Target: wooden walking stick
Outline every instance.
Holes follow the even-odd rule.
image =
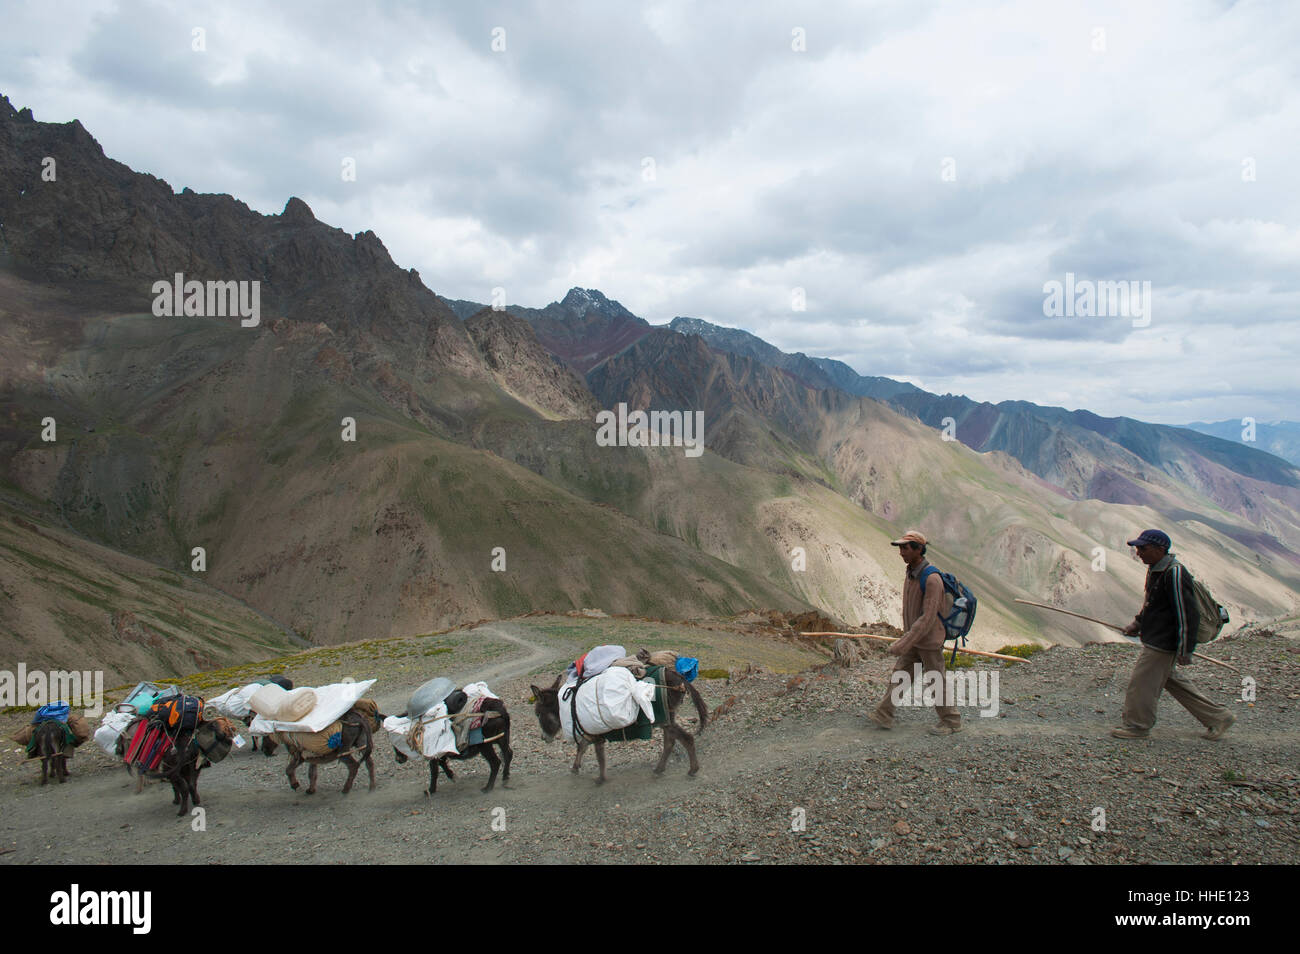
[[[797,634],[802,636],[819,637],[863,638],[891,642],[895,642],[901,638],[874,634],[855,634],[835,632],[806,632]],[[1027,659],[1020,657],[990,652],[967,649],[958,647],[956,652],[1008,661],[1026,663],[1031,662]]]
[[[1016,598],[1015,602],[1046,609],[1099,624],[1114,630],[1131,639],[1122,627],[1109,622],[1042,603]],[[1193,655],[1199,658],[1239,673],[1239,669],[1225,662],[1195,651]]]

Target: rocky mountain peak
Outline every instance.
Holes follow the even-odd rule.
[[[299,225],[315,224],[317,220],[309,206],[301,199],[295,196],[289,198],[280,217],[285,223]]]
[[[643,319],[638,318],[618,302],[609,299],[597,289],[585,289],[573,286],[558,305],[561,310],[576,317],[585,318],[592,314],[603,318],[644,323]]]
[[[569,308],[583,310],[609,301],[598,289],[584,289],[576,286],[571,288],[560,304]]]

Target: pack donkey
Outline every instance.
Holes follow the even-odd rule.
[[[147,771],[141,766],[126,762],[126,770],[137,777],[135,793],[140,795],[147,779],[161,779],[171,783],[173,790],[173,804],[179,805],[178,817],[189,814],[191,801],[194,807],[201,805],[197,786],[200,772],[212,764],[204,755],[196,740],[194,729],[181,729],[175,737],[171,748],[163,755],[156,771]],[[128,740],[140,719],[128,725],[117,741],[116,750],[119,757],[125,759]],[[220,737],[228,742],[234,735],[233,726],[221,719]]]
[[[65,731],[63,723],[51,720],[39,724],[34,728],[32,758],[40,758],[42,772],[40,786],[47,785],[49,772],[52,766],[57,780],[61,785],[69,776],[65,751]]]
[[[439,766],[450,781],[455,782],[455,777],[447,763],[449,759],[464,761],[481,754],[489,764],[490,774],[487,784],[481,790],[484,794],[493,790],[500,770],[502,787],[508,787],[513,750],[510,745],[510,719],[503,700],[490,698],[484,700],[479,711],[486,718],[481,726],[484,742],[468,746],[464,751],[435,758],[428,758],[430,777],[429,787],[425,791],[426,796],[436,795]],[[409,758],[394,746],[395,759],[400,764],[407,762]],[[496,745],[502,750],[499,757],[494,749]]]
[[[677,741],[681,741],[688,754],[690,765],[688,776],[695,776],[699,769],[694,736],[676,723],[677,710],[688,692],[699,715],[700,723],[696,735],[703,731],[707,724],[708,717],[707,706],[695,687],[669,665],[662,669],[662,677],[666,688],[667,720],[663,725],[663,751],[653,774],[659,775],[663,773]],[[561,673],[550,688],[531,687],[535,700],[535,712],[546,741],[552,741],[561,731],[559,695],[566,673]],[[581,735],[575,760],[571,768],[573,774],[578,774],[586,748],[590,745],[595,746],[600,772],[596,785],[606,782],[605,736],[588,736],[575,727]]]
[[[326,754],[314,754],[285,739],[292,739],[292,734],[275,733],[279,738],[267,736],[262,740],[263,755],[272,756],[282,742],[289,751],[290,759],[286,772],[291,788],[296,791],[301,787],[296,776],[296,768],[305,761],[309,766],[309,785],[305,794],[315,794],[317,787],[318,766],[338,760],[344,761],[348,768],[348,776],[341,793],[349,795],[362,762],[367,766],[370,792],[376,787],[373,759],[374,735],[380,729],[384,716],[371,700],[363,699],[341,717],[340,745]]]

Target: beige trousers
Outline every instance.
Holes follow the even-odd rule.
[[[887,722],[892,724],[896,710],[892,697],[896,687],[891,674],[902,670],[906,671],[911,675],[915,664],[920,663],[923,668],[923,676],[935,670],[939,674],[940,686],[944,686],[943,675],[946,669],[943,650],[923,650],[914,648],[899,656],[891,673],[890,686],[876,710]],[[941,724],[959,727],[962,722],[957,707],[950,705],[936,705],[935,710]]]
[[[1156,723],[1157,702],[1162,691],[1166,690],[1203,725],[1211,729],[1221,724],[1228,713],[1226,707],[1215,703],[1205,696],[1187,679],[1178,672],[1175,653],[1159,650],[1143,645],[1127,688],[1122,717],[1125,728],[1148,732]]]

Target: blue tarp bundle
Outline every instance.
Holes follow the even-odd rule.
[[[62,700],[54,703],[41,706],[37,711],[32,721],[34,725],[52,720],[66,723],[70,712],[70,705]]]

